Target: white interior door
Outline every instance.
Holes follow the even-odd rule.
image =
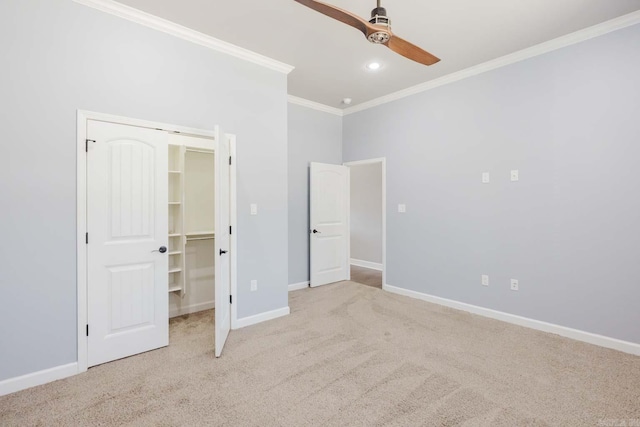
[[[166,250],[168,243],[168,212],[167,187],[168,137],[166,132],[131,126],[94,121],[88,121],[87,137],[94,142],[88,142],[87,164],[88,288],[88,367],[168,345],[168,257]]]
[[[350,279],[349,261],[349,226],[348,222],[350,185],[349,180],[349,168],[345,166],[316,163],[311,163],[310,182],[310,263],[311,272],[310,283],[312,287]]]
[[[215,255],[217,259],[215,263],[215,356],[220,357],[231,326],[231,303],[230,250],[236,248],[230,248],[230,149],[228,137],[219,138],[215,155],[216,162],[215,175],[215,201],[216,205],[215,228]]]

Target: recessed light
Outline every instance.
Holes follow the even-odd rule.
[[[366,68],[371,71],[376,71],[380,69],[381,68],[381,64],[378,62],[371,62],[366,65]]]

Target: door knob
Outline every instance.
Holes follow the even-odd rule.
[[[159,249],[151,251],[154,252],[158,252],[163,253],[167,252],[167,248],[165,246],[161,246]]]
[[[315,234],[318,233],[321,233],[315,229],[314,228],[312,232]]]
[[[221,257],[224,253],[225,254],[229,252],[228,251],[220,249],[219,253]]]

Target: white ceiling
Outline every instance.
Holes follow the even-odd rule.
[[[341,108],[341,100],[347,96],[353,99],[353,106],[517,51],[640,9],[640,0],[383,0],[395,33],[441,58],[441,62],[431,67],[420,65],[395,54],[384,47],[370,44],[358,31],[290,0],[118,0],[128,5],[296,67],[289,77],[289,94],[331,106]],[[323,0],[368,19],[376,0]],[[366,70],[364,65],[373,60],[381,61],[383,68],[375,74]]]

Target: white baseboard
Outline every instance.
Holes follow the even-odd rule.
[[[206,301],[208,302],[193,304],[182,307],[174,308],[170,310],[169,317],[171,318],[183,315],[194,313],[211,309],[215,308],[215,301]]]
[[[640,355],[640,344],[621,340],[575,329],[519,316],[473,305],[401,288],[389,285],[383,285],[384,290],[397,294],[464,311],[513,324],[541,331],[555,334],[576,340],[636,355]]]
[[[305,289],[309,287],[310,282],[308,281],[304,281],[306,282],[294,283],[296,284],[291,284],[288,286],[288,290],[289,292],[297,290]]]
[[[375,263],[373,262],[355,259],[351,258],[350,260],[350,264],[352,265],[370,269],[381,271],[383,270],[383,264],[379,263]]]
[[[69,364],[63,365],[48,369],[35,372],[21,376],[0,381],[0,396],[6,395],[12,393],[68,377],[78,374],[78,366],[77,361]]]
[[[262,313],[257,315],[241,318],[236,321],[232,327],[232,329],[238,329],[257,324],[266,321],[285,316],[290,314],[290,309],[288,306],[282,308]]]

